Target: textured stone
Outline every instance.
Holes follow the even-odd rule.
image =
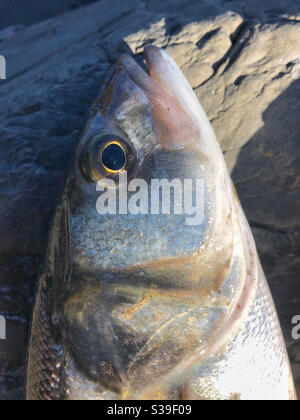
[[[95,0],[59,0],[41,1],[37,2],[36,0],[14,0],[4,1],[6,0],[0,2],[0,28],[4,28],[10,25],[20,24],[23,25],[30,25],[45,19],[53,17],[72,9],[79,7],[79,6],[93,2]]]
[[[89,106],[99,90],[104,75],[113,61],[123,52],[132,52],[140,61],[143,46],[149,43],[166,48],[181,67],[195,90],[213,125],[255,236],[262,262],[274,296],[291,358],[294,375],[299,388],[299,344],[291,339],[291,318],[300,312],[300,228],[299,223],[300,189],[300,122],[300,35],[299,31],[300,7],[299,2],[267,0],[203,0],[199,1],[181,0],[103,0],[22,30],[7,30],[0,43],[0,51],[7,59],[7,81],[0,81],[0,311],[8,318],[8,341],[0,341],[0,399],[22,398],[23,394],[28,327],[35,286],[41,271],[52,216],[72,161],[73,152]]]

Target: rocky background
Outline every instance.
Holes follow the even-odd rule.
[[[0,81],[0,314],[7,318],[7,341],[0,340],[0,399],[24,399],[25,360],[32,305],[37,281],[41,272],[52,215],[69,169],[72,154],[85,118],[85,114],[100,87],[105,72],[121,53],[131,51],[139,60],[143,45],[151,43],[166,48],[184,71],[212,122],[255,237],[265,272],[273,292],[291,359],[296,384],[300,392],[300,342],[291,339],[292,317],[300,312],[300,122],[300,2],[287,0],[141,0],[61,1],[22,1],[0,1],[0,52],[7,60],[7,81]],[[50,16],[50,20],[35,23]]]

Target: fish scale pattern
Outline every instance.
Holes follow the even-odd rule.
[[[51,330],[51,324],[47,310],[47,292],[44,279],[41,284],[40,298],[34,316],[34,327],[31,340],[32,344],[29,356],[28,374],[27,387],[28,391],[27,400],[60,400],[62,397],[62,379],[61,370],[63,363],[64,353],[62,347],[55,342]]]

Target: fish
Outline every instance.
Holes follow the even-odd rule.
[[[91,107],[75,153],[73,166],[54,216],[43,273],[39,283],[33,315],[28,356],[26,398],[32,400],[296,400],[296,394],[286,348],[275,307],[258,255],[252,234],[228,171],[220,146],[206,114],[182,72],[165,50],[148,44],[144,49],[144,61],[139,64],[130,54],[122,55],[105,77],[101,90]],[[174,198],[174,211],[164,211],[163,192],[154,200],[141,188],[146,185],[152,193],[152,180],[169,182],[169,199]],[[177,197],[185,197],[194,210],[201,207],[198,215],[176,211],[175,187],[187,187]],[[128,194],[127,201],[121,202],[121,192]]]

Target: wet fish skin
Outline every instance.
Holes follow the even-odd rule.
[[[154,47],[146,47],[145,56],[150,77],[128,56],[122,57],[106,77],[102,90],[91,108],[90,117],[80,140],[74,165],[59,207],[56,212],[45,265],[34,312],[27,378],[27,399],[296,399],[288,358],[273,301],[260,265],[252,235],[231,182],[223,157],[210,124],[196,97],[178,68],[165,52]],[[128,156],[128,178],[156,179],[205,179],[205,218],[201,226],[186,226],[184,217],[177,215],[99,215],[96,211],[96,180],[106,174],[94,164],[94,154],[99,144],[106,136],[123,140]]]

